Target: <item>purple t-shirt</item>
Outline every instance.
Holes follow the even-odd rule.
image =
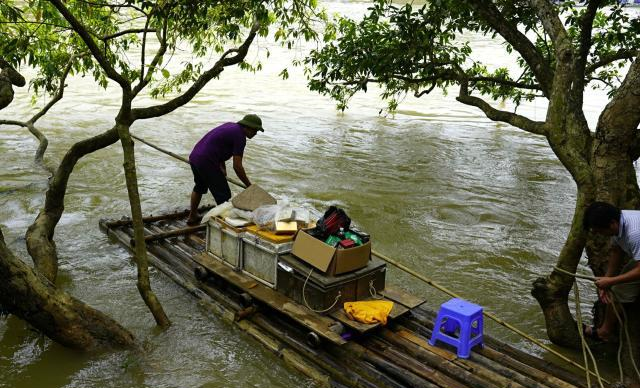
[[[195,146],[190,155],[189,160],[192,165],[210,168],[215,168],[219,169],[220,164],[228,160],[233,156],[242,156],[246,143],[246,137],[242,126],[236,123],[228,122],[217,127],[208,132]]]

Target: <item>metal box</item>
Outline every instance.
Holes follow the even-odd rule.
[[[266,239],[251,233],[247,232],[242,235],[241,242],[242,246],[241,250],[242,254],[242,268],[244,273],[272,288],[276,286],[278,258],[282,255],[291,252],[292,241],[277,243]]]
[[[211,219],[207,224],[206,245],[207,251],[223,261],[230,266],[237,269],[241,268],[241,260],[242,256],[241,251],[241,239],[242,229],[235,228],[228,225],[221,220],[217,219]]]
[[[297,302],[317,312],[329,312],[342,306],[344,302],[371,299],[370,284],[376,291],[381,291],[385,287],[386,264],[378,260],[371,260],[365,268],[345,274],[334,276],[328,276],[321,273],[304,262],[291,255],[287,254],[280,257],[277,269],[277,290]]]

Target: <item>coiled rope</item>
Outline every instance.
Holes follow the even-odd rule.
[[[588,368],[572,360],[568,357],[540,341],[508,323],[491,313],[483,309],[483,313],[486,317],[535,344],[546,351],[558,357],[569,364],[597,377],[598,377],[594,372],[590,372]],[[372,254],[377,256],[386,262],[411,275],[444,293],[455,298],[463,298],[452,291],[415,271],[401,263],[372,249]],[[157,150],[184,162],[189,163],[187,159],[142,139],[132,134],[132,137]],[[246,188],[245,185],[231,178],[227,177],[227,181],[236,185],[242,188]],[[600,379],[609,385],[609,382],[603,378]],[[586,276],[578,275],[582,278],[590,278]],[[573,276],[576,274],[567,273]],[[338,297],[334,303],[337,303]],[[593,280],[593,277],[588,280]]]

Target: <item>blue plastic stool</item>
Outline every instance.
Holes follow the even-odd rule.
[[[442,304],[438,313],[432,334],[429,344],[434,346],[438,340],[453,346],[457,348],[457,356],[463,358],[469,358],[471,347],[478,345],[483,346],[483,310],[481,306],[469,302],[458,298],[454,298]],[[459,327],[459,337],[454,337],[455,332]]]

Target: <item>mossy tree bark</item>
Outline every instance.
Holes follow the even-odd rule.
[[[9,105],[13,100],[14,95],[13,86],[23,87],[26,83],[26,81],[20,73],[14,69],[12,65],[0,57],[0,110]]]
[[[118,134],[115,127],[103,133],[76,143],[67,152],[51,178],[45,196],[45,202],[36,219],[29,227],[26,233],[27,249],[34,262],[37,271],[54,283],[58,273],[58,258],[55,243],[53,238],[56,226],[64,211],[64,201],[68,182],[71,174],[77,162],[84,156],[113,144],[118,141]]]
[[[132,216],[135,243],[134,252],[138,272],[137,279],[137,287],[142,298],[152,314],[158,326],[164,328],[169,327],[171,323],[158,299],[152,290],[150,284],[147,253],[144,235],[144,225],[139,193],[135,159],[134,145],[127,125],[117,124],[118,134],[123,148],[124,160],[123,166],[125,172],[126,182]]]
[[[131,333],[108,316],[96,310],[57,288],[47,279],[29,267],[12,253],[4,242],[4,237],[0,229],[0,302],[9,312],[26,321],[55,341],[71,348],[89,351],[107,347],[118,348],[132,348],[135,344],[135,339]]]

